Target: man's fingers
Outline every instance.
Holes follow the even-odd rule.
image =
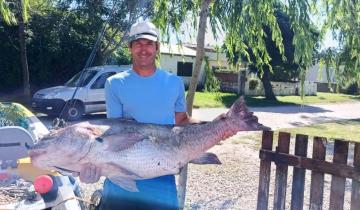
[[[101,174],[101,168],[100,167],[96,167],[94,179],[96,180],[94,180],[95,182],[99,181]]]
[[[97,182],[100,178],[101,174],[101,169],[95,166],[96,165],[89,164],[87,164],[83,166],[80,171],[80,180],[85,183],[93,183]]]

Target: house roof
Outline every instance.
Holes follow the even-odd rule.
[[[189,48],[189,47],[177,45],[173,45],[161,43],[160,49],[160,53],[165,54],[175,55],[186,56],[196,57],[196,50]]]

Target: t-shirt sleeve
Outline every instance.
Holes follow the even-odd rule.
[[[185,90],[184,84],[182,80],[182,79],[179,78],[178,83],[178,96],[175,103],[175,112],[186,112],[186,107]]]
[[[116,89],[112,84],[111,86],[111,81],[108,79],[105,84],[105,98],[106,102],[107,118],[118,118],[123,117],[123,107],[121,102],[118,98],[114,93],[114,89]]]

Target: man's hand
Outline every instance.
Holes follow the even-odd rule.
[[[79,177],[81,182],[88,183],[88,184],[98,182],[100,178],[101,174],[101,168],[99,168],[94,165],[90,163],[87,164],[82,166],[81,170],[80,171]]]

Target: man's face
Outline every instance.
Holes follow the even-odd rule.
[[[132,42],[129,47],[132,55],[133,62],[133,66],[135,67],[139,67],[143,69],[152,68],[155,66],[155,60],[158,48],[157,46],[157,42],[145,39],[139,39]]]

